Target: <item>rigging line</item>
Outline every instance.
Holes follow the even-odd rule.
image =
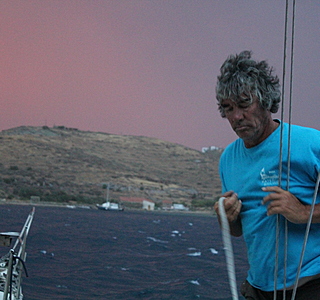
[[[307,225],[306,232],[303,245],[298,268],[292,296],[291,300],[294,300],[295,298],[296,293],[299,281],[299,278],[301,270],[303,259],[305,252],[307,242],[310,230],[313,215],[316,202],[317,195],[319,190],[320,178],[320,170],[318,170],[318,175],[317,179],[314,193],[312,203],[308,220]]]
[[[279,241],[280,221],[280,217],[278,214],[276,217],[276,229],[275,246],[275,259],[274,276],[274,294],[273,299],[276,300],[277,298],[277,282],[278,268],[279,266],[278,262],[279,254]]]
[[[290,69],[289,92],[289,104],[288,129],[287,162],[287,173],[286,190],[289,191],[290,187],[290,182],[291,160],[291,139],[292,117],[292,100],[293,74],[294,62],[293,64],[294,53],[294,49],[295,27],[295,14],[296,2],[297,1],[293,0],[292,7],[292,13],[291,36],[291,46]],[[285,242],[284,251],[284,285],[283,300],[286,300],[286,286],[287,266],[288,232],[288,221],[285,217],[285,231],[284,244]]]
[[[280,132],[279,167],[279,173],[278,184],[281,189],[282,173],[283,149],[283,138],[284,116],[284,95],[285,89],[286,65],[286,54],[287,48],[288,14],[288,0],[286,0],[285,15],[285,27],[284,34],[283,57],[283,66],[282,81],[281,104],[281,117]],[[274,295],[273,299],[276,300],[277,298],[277,279],[279,264],[279,246],[280,224],[280,217],[278,214],[276,217],[276,221],[275,254],[274,279]]]
[[[306,228],[304,240],[301,253],[298,267],[294,286],[291,300],[294,300],[295,298],[299,282],[299,278],[301,271],[304,256],[310,231],[313,216],[317,198],[317,195],[319,191],[320,177],[320,170],[318,170],[318,174],[316,182],[315,189],[310,210],[310,212]],[[296,1],[293,0],[293,11],[292,32],[291,55],[291,62],[290,85],[290,92],[289,121],[289,129],[291,134],[291,121],[292,111],[291,113],[292,107],[292,91],[293,65],[294,45],[294,41],[295,9],[295,5]],[[288,145],[288,162],[290,162],[290,149]],[[289,185],[289,174],[287,180],[287,185]],[[288,175],[290,171],[288,167]],[[290,164],[287,166],[290,167]],[[290,143],[290,138],[289,141]]]
[[[296,277],[291,300],[294,300],[295,298],[299,282],[299,278],[301,271],[303,260],[310,231],[313,216],[316,203],[317,195],[319,190],[320,176],[320,170],[318,170],[318,174],[316,182],[315,189],[310,210],[310,212],[306,228],[304,240],[300,257],[299,265],[298,265]],[[290,156],[291,143],[290,139],[291,135],[292,103],[292,93],[293,71],[293,65],[294,47],[295,15],[295,7],[297,1],[293,0],[293,7],[292,26],[292,30],[291,53],[291,60],[290,81],[289,112],[289,122],[288,145],[288,159],[287,182],[287,190],[289,190],[290,161],[291,155]]]
[[[229,278],[229,282],[233,300],[238,300],[237,283],[236,285],[235,267],[234,258],[231,239],[229,223],[226,215],[224,205],[224,201],[225,197],[221,197],[219,200],[219,211],[221,224],[222,234],[223,241],[224,245],[226,260],[228,274]]]
[[[292,108],[292,98],[293,76],[293,66],[294,48],[295,26],[295,5],[296,1],[293,0],[292,7],[292,13],[291,36],[291,42],[290,61],[290,65],[289,88],[289,104],[288,111],[289,109],[288,120],[288,126],[287,149],[287,173],[286,186],[286,190],[289,191],[290,187],[290,182],[291,160],[291,142]],[[283,286],[284,284],[283,293],[283,300],[286,300],[286,290],[287,270],[288,236],[288,221],[285,217],[284,222],[284,277]]]
[[[289,117],[288,124],[289,122],[288,137],[288,151],[287,156],[288,154],[288,158],[287,183],[287,190],[289,190],[290,181],[290,177],[291,157],[291,135],[292,115],[292,98],[293,78],[293,70],[294,62],[293,64],[294,51],[294,47],[295,27],[295,11],[296,1],[294,0],[293,1],[292,23],[291,36],[292,36],[291,41],[291,50],[290,71],[290,79],[289,84],[290,82],[289,95]]]

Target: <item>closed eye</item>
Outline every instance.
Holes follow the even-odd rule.
[[[225,112],[229,112],[233,110],[233,107],[229,105],[221,105],[221,106]]]

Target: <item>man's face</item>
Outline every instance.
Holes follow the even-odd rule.
[[[267,110],[261,107],[258,100],[254,100],[251,104],[247,102],[249,101],[238,99],[240,100],[236,103],[229,99],[221,101],[221,107],[224,109],[225,115],[229,122],[232,128],[236,133],[244,142],[246,147],[249,148],[257,145],[260,143],[271,134],[274,128],[274,123],[271,117],[271,113]]]

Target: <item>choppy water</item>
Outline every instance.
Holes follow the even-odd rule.
[[[121,212],[108,212],[91,209],[51,207],[36,207],[35,217],[30,231],[27,246],[28,255],[26,265],[30,277],[23,279],[24,300],[69,299],[78,300],[87,299],[217,299],[231,299],[219,225],[215,217],[201,215],[127,211]],[[20,231],[31,208],[30,206],[10,205],[0,205],[0,231]],[[240,239],[233,239],[237,273],[238,287],[246,275],[247,265],[244,242]],[[7,248],[0,248],[1,254],[6,252]]]

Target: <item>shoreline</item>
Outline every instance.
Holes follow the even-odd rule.
[[[62,207],[72,209],[80,208],[78,209],[94,209],[98,210],[97,207],[91,204],[71,204],[55,202],[36,202],[29,200],[10,200],[0,199],[0,205],[20,205],[31,206],[54,207]],[[193,211],[187,210],[189,211],[173,210],[154,210],[150,211],[141,209],[129,208],[125,208],[125,211],[137,212],[156,213],[170,214],[189,215],[200,215],[210,217],[216,217],[214,210],[203,210]]]

